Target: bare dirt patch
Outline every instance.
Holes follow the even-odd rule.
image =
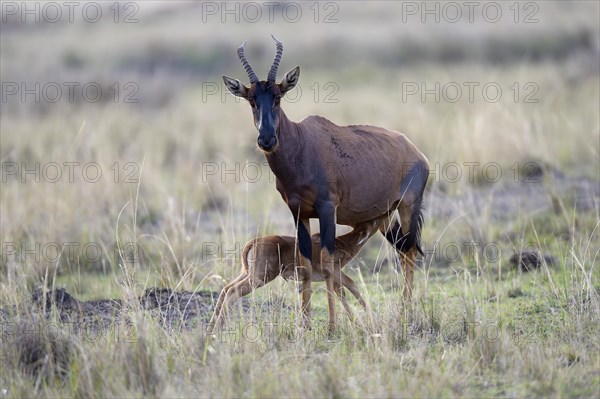
[[[119,299],[104,299],[84,301],[80,301],[62,288],[53,289],[45,292],[42,288],[38,288],[33,291],[30,304],[22,304],[11,309],[0,309],[0,323],[7,324],[23,315],[37,318],[50,319],[55,312],[59,322],[72,326],[72,332],[80,332],[95,333],[105,331],[120,323],[129,323],[128,312],[141,310],[149,312],[163,327],[171,329],[191,328],[202,322],[208,322],[219,293],[208,291],[191,292],[187,291],[176,291],[166,288],[152,288],[145,290],[144,294],[130,301]]]

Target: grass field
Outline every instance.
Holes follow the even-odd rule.
[[[300,5],[301,14],[293,14],[296,3],[276,3],[271,21],[264,3],[231,3],[228,10],[220,2],[124,3],[117,9],[105,2],[97,23],[78,6],[70,23],[65,10],[57,23],[39,2],[39,23],[29,14],[22,23],[20,3],[2,2],[0,66],[2,85],[0,159],[3,167],[0,200],[0,322],[2,326],[0,397],[182,397],[522,397],[526,396],[597,397],[600,393],[600,237],[600,7],[592,1],[502,3],[498,20],[487,2],[478,5],[470,22],[467,4],[460,3],[463,17],[453,22],[454,11],[443,3],[429,2],[434,14],[425,14],[421,2],[331,2]],[[298,285],[281,280],[255,292],[228,319],[223,332],[208,337],[204,328],[210,312],[195,318],[192,328],[167,328],[134,300],[150,287],[217,292],[240,272],[240,251],[246,241],[267,234],[294,235],[293,220],[278,193],[263,155],[256,148],[256,133],[248,105],[223,92],[221,74],[247,80],[235,51],[247,39],[246,55],[261,79],[275,55],[271,32],[285,44],[279,76],[300,64],[300,84],[281,105],[294,122],[315,113],[341,124],[372,124],[404,132],[425,153],[433,167],[425,196],[424,257],[417,268],[413,303],[403,304],[401,267],[386,242],[376,235],[347,269],[370,306],[366,312],[352,299],[355,320],[347,319],[338,304],[339,329],[332,337],[326,334],[327,307],[323,285],[314,286],[312,331],[300,327]],[[82,301],[112,298],[127,304],[118,322],[105,332],[75,332],[56,310],[46,315],[31,303],[36,287],[63,288]],[[509,259],[522,249],[537,250],[549,259],[530,273],[516,267]]]

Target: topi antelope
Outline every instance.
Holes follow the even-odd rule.
[[[238,50],[238,55],[250,80],[250,86],[243,85],[239,80],[223,76],[225,86],[234,95],[246,99],[250,104],[258,134],[257,142],[276,178],[276,187],[292,213],[296,224],[301,265],[307,269],[302,275],[302,299],[305,324],[309,325],[312,263],[311,238],[309,218],[318,218],[320,226],[320,262],[314,263],[327,282],[330,330],[335,327],[335,307],[333,293],[333,263],[336,223],[353,227],[364,222],[385,217],[386,221],[380,225],[380,230],[396,249],[402,260],[404,283],[404,297],[407,302],[411,300],[413,276],[417,252],[423,253],[420,247],[420,230],[423,222],[421,203],[429,172],[428,159],[404,134],[369,125],[339,126],[320,116],[309,116],[299,122],[289,120],[280,106],[281,98],[297,84],[299,77],[299,67],[294,67],[277,85],[276,77],[283,50],[283,44],[273,37],[276,43],[276,55],[266,80],[260,82],[244,55],[244,43]],[[400,219],[399,223],[395,213],[397,209]]]
[[[297,281],[306,269],[298,267],[298,260],[296,248],[296,238],[289,236],[268,236],[254,239],[248,242],[243,249],[241,257],[242,268],[238,277],[224,287],[220,294],[212,317],[209,323],[208,331],[213,331],[214,326],[220,326],[224,320],[226,312],[238,299],[267,284],[279,276],[287,280]],[[350,291],[365,309],[366,303],[360,294],[353,280],[341,271],[360,251],[369,238],[376,232],[379,226],[378,220],[356,226],[351,232],[335,238],[334,265],[334,291],[341,300],[348,315],[352,318],[352,312],[344,294],[344,287]],[[312,238],[312,256],[319,256],[320,248],[319,234],[315,234]],[[323,276],[314,271],[311,277],[312,281],[324,281]]]

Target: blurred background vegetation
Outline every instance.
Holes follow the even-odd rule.
[[[115,271],[122,256],[112,256],[115,244],[135,243],[141,268],[159,273],[158,283],[167,269],[178,279],[191,270],[190,288],[215,272],[229,278],[237,272],[235,251],[254,235],[293,234],[294,227],[261,154],[255,148],[256,133],[248,106],[226,93],[221,80],[223,74],[248,81],[235,50],[247,39],[246,53],[258,76],[266,76],[274,54],[271,32],[285,44],[279,77],[296,65],[301,65],[300,87],[282,105],[289,117],[297,121],[310,114],[320,114],[339,124],[371,124],[402,131],[427,155],[434,169],[426,202],[425,241],[485,242],[499,240],[508,245],[523,234],[533,214],[554,209],[547,186],[539,193],[529,186],[504,186],[532,174],[522,168],[529,162],[538,169],[596,184],[599,180],[599,48],[598,3],[589,1],[501,3],[501,15],[482,2],[472,9],[458,2],[460,9],[433,2],[428,7],[438,7],[438,15],[425,13],[425,2],[374,2],[276,3],[162,2],[102,3],[102,17],[95,24],[86,21],[81,7],[75,9],[73,23],[65,15],[54,23],[25,16],[3,9],[0,65],[3,89],[0,159],[24,169],[55,162],[77,162],[73,183],[68,180],[65,166],[57,183],[18,174],[4,176],[0,205],[2,242],[24,243],[100,243],[105,254],[98,257],[62,254],[60,261],[9,267],[3,262],[4,277],[17,278],[23,269],[30,282],[50,272]],[[443,167],[456,161],[466,174],[466,162],[501,165],[502,179],[491,184],[476,166],[473,179],[448,180]],[[57,102],[46,101],[54,92],[41,93],[41,100],[6,92],[12,82],[30,89],[56,82],[63,90]],[[570,210],[583,195],[589,208],[598,194],[589,184],[579,188],[567,187],[566,208]],[[378,268],[389,250],[377,240],[365,253],[369,269]],[[93,184],[82,179],[82,166],[97,162],[103,177]],[[95,103],[85,98],[82,89],[89,82],[102,89],[102,98]],[[486,100],[482,87],[490,82],[503,90],[497,101]],[[440,91],[448,83],[462,87],[462,94],[456,102],[454,91]],[[558,230],[551,216],[542,218],[551,236]],[[477,84],[470,99],[465,83]],[[245,167],[254,162],[262,167],[258,172]],[[68,82],[78,83],[69,99]],[[423,91],[437,88],[439,99]],[[407,96],[408,84],[420,91]],[[501,187],[510,188],[496,199]],[[552,184],[563,190],[562,180]]]
[[[177,396],[244,397],[565,397],[598,396],[599,335],[600,107],[600,7],[597,1],[418,2],[125,2],[75,2],[71,22],[66,5],[57,21],[53,2],[1,2],[0,66],[2,101],[0,108],[0,242],[0,323],[2,327],[0,397],[118,397]],[[401,300],[402,279],[393,253],[381,237],[374,236],[347,269],[371,307],[349,323],[340,316],[340,331],[334,338],[298,328],[299,295],[283,280],[260,290],[226,326],[235,339],[208,340],[201,328],[179,331],[162,328],[161,315],[142,309],[138,297],[153,285],[180,291],[218,290],[240,272],[239,252],[247,240],[263,234],[294,235],[294,226],[257,144],[249,105],[224,92],[222,74],[248,81],[235,51],[247,39],[246,55],[260,78],[266,76],[275,51],[272,33],[285,44],[279,77],[297,65],[301,67],[300,84],[281,103],[292,121],[317,113],[339,124],[370,124],[404,132],[427,156],[433,168],[425,197],[424,257],[416,271],[413,309]],[[41,285],[47,288],[63,287],[80,301],[101,298],[122,299],[125,306],[119,317],[108,310],[109,323],[117,318],[134,329],[135,341],[109,333],[82,340],[56,312],[44,315],[31,303],[32,289]],[[529,274],[509,261],[522,248],[540,251],[546,261]],[[271,339],[240,340],[256,322],[290,325]],[[326,300],[322,285],[314,284],[314,327],[326,321]],[[209,318],[209,298],[197,321]]]

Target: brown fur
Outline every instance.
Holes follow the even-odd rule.
[[[277,149],[265,155],[276,178],[276,187],[292,212],[309,232],[309,219],[319,217],[315,204],[319,202],[319,184],[326,183],[327,199],[334,205],[336,223],[351,226],[370,220],[380,218],[388,219],[380,227],[382,234],[388,232],[395,220],[394,211],[398,210],[403,236],[412,231],[411,222],[414,212],[420,212],[421,194],[428,176],[416,176],[417,188],[409,186],[414,177],[409,175],[413,167],[425,171],[429,170],[428,160],[404,134],[372,126],[339,126],[320,116],[311,116],[298,123],[291,122],[280,108],[278,120],[278,144]],[[403,264],[404,296],[407,301],[411,300],[418,241],[404,252],[398,251]],[[326,250],[323,251],[316,269],[329,276],[331,268]],[[309,292],[304,297],[305,315],[308,320],[310,310],[307,298],[310,294],[310,281],[307,277],[303,282],[303,289]],[[329,311],[332,328],[335,322],[335,310],[330,299]],[[301,260],[306,268],[312,268],[311,262],[303,257]]]
[[[215,325],[220,325],[224,320],[226,311],[240,298],[265,285],[280,276],[287,280],[297,281],[303,277],[304,269],[299,265],[295,237],[287,236],[268,236],[254,239],[245,244],[241,254],[242,267],[240,275],[224,287],[218,299],[213,315],[209,324],[209,330],[213,329]],[[365,309],[366,304],[353,280],[341,271],[358,253],[371,236],[377,231],[378,227],[377,221],[360,225],[351,232],[336,238],[336,249],[334,255],[334,263],[335,267],[334,276],[336,291],[350,317],[352,318],[352,312],[348,303],[345,298],[343,287],[347,288]],[[315,234],[312,238],[313,256],[318,257],[320,250],[319,235]],[[312,282],[324,281],[323,275],[317,273],[312,273]]]
[[[315,270],[322,274],[327,284],[330,329],[335,328],[335,309],[333,293],[333,276],[336,223],[354,227],[367,221],[385,218],[380,228],[388,241],[394,245],[402,259],[404,279],[404,298],[411,301],[413,276],[417,251],[421,251],[419,241],[422,222],[421,203],[429,171],[429,161],[404,134],[378,127],[365,125],[339,126],[320,116],[310,116],[297,123],[290,121],[280,106],[281,97],[298,83],[300,70],[298,66],[287,73],[281,83],[275,84],[275,73],[267,81],[257,81],[243,55],[243,45],[240,57],[253,83],[248,88],[238,80],[223,76],[224,82],[230,92],[249,101],[252,109],[254,122],[259,133],[257,144],[264,152],[270,167],[276,177],[276,187],[292,213],[298,228],[298,241],[301,254],[300,262],[304,269],[302,280],[303,292],[302,296],[304,317],[307,325],[310,321],[310,306],[312,263],[310,258],[310,218],[319,218],[321,237],[321,250]],[[276,71],[283,48],[276,38],[277,56],[273,66]],[[397,210],[400,218],[399,224],[394,214]]]
[[[310,116],[298,123],[291,122],[282,110],[279,111],[279,120],[278,149],[266,155],[270,166],[277,177],[277,188],[291,208],[300,210],[300,219],[305,219],[318,217],[314,208],[314,199],[317,195],[314,185],[315,176],[324,173],[328,184],[329,198],[337,208],[336,223],[351,226],[380,217],[395,209],[401,201],[408,202],[413,194],[409,192],[403,193],[398,190],[409,169],[418,162],[422,162],[428,170],[428,160],[404,134],[372,126],[361,125],[339,126],[320,116]]]

